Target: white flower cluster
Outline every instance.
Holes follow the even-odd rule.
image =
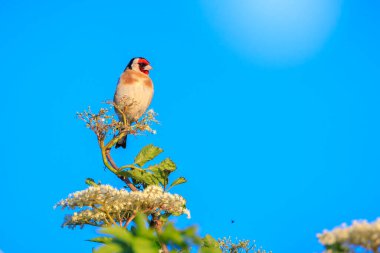
[[[354,221],[350,227],[345,224],[340,225],[342,226],[337,227],[330,231],[324,230],[322,234],[317,234],[320,243],[326,246],[337,244],[343,245],[348,248],[351,246],[360,246],[368,250],[372,250],[376,253],[380,246],[380,217],[377,220],[371,223],[365,220]]]
[[[82,226],[86,224],[97,226],[107,224],[111,224],[112,220],[121,223],[126,221],[132,215],[138,213],[152,214],[153,213],[159,214],[168,213],[175,215],[187,214],[190,219],[190,212],[185,206],[186,202],[184,198],[177,194],[172,194],[163,191],[162,187],[152,185],[141,191],[135,191],[129,192],[124,189],[119,190],[109,185],[100,185],[98,186],[92,186],[84,190],[70,194],[66,199],[62,200],[55,205],[55,208],[59,206],[72,209],[81,208],[82,210],[71,215],[66,215],[63,226],[75,227],[77,225]]]

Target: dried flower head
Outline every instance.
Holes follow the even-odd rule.
[[[156,131],[151,128],[152,123],[159,123],[156,119],[157,113],[154,112],[153,109],[148,110],[136,123],[132,124],[126,120],[119,120],[115,118],[115,114],[111,113],[112,110],[118,111],[116,105],[112,102],[105,102],[111,106],[108,108],[102,108],[96,113],[92,111],[90,107],[86,110],[80,113],[77,113],[78,118],[86,123],[86,127],[92,130],[100,141],[104,141],[107,136],[116,135],[120,133],[124,132],[128,134],[137,135],[142,133],[146,131],[155,135]]]

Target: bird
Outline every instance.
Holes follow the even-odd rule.
[[[145,112],[149,106],[153,97],[154,89],[153,83],[149,75],[149,73],[152,68],[149,61],[142,57],[133,57],[130,61],[119,78],[114,96],[114,102],[117,108],[115,106],[115,111],[120,121],[123,121],[123,117],[118,108],[124,113],[128,124],[131,124],[138,121],[138,120]],[[117,142],[115,148],[121,147],[126,148],[127,135],[125,137]]]

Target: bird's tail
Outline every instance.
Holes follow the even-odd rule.
[[[124,148],[125,150],[127,141],[127,134],[126,136],[117,142],[115,147],[116,149],[120,147]]]

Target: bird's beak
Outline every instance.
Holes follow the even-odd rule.
[[[148,70],[147,71],[154,69],[149,65],[148,65],[144,67],[144,70]]]

